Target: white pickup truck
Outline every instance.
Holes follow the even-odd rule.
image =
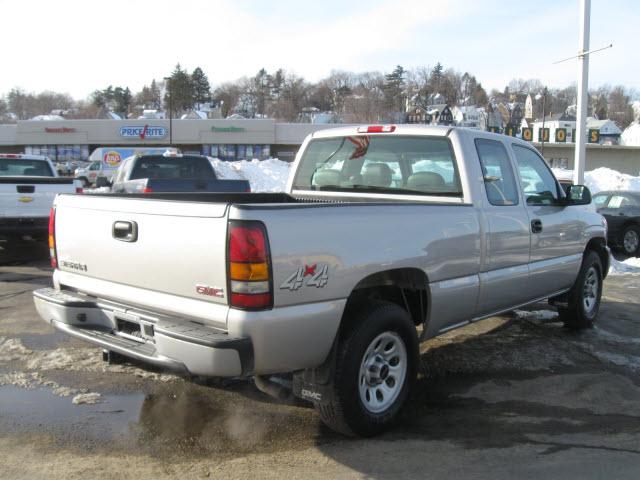
[[[47,238],[49,215],[56,195],[64,193],[82,193],[80,182],[69,178],[59,177],[52,163],[47,157],[19,154],[0,154],[0,236],[9,237],[21,237],[28,236],[38,239],[43,239]]]
[[[604,218],[593,211],[589,189],[574,184],[566,195],[542,157],[530,144],[515,138],[468,129],[401,125],[377,125],[324,130],[307,137],[293,165],[286,194],[125,194],[57,197],[51,225],[54,288],[34,292],[38,313],[58,329],[120,355],[199,376],[255,376],[257,387],[272,392],[280,388],[273,375],[289,377],[294,394],[314,403],[324,423],[345,434],[373,435],[389,427],[405,402],[418,370],[418,341],[529,303],[550,298],[568,328],[588,328],[596,318],[609,259]]]

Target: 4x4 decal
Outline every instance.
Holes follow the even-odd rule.
[[[305,265],[304,267],[300,267],[280,285],[280,289],[287,289],[291,291],[296,291],[304,285],[310,287],[322,288],[325,287],[328,281],[328,265],[319,266],[316,264],[311,265]]]

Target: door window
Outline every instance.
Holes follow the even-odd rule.
[[[608,195],[609,194],[604,194],[600,195],[596,195],[593,197],[593,201],[597,209],[598,208],[604,208],[607,203]]]
[[[512,145],[515,156],[521,183],[527,204],[532,205],[553,205],[560,196],[556,180],[546,163],[537,153],[528,148],[516,145]]]
[[[507,152],[502,142],[484,139],[476,139],[475,142],[483,173],[485,188],[489,202],[493,205],[505,206],[518,204],[518,193],[515,178]]]

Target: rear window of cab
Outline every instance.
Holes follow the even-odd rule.
[[[462,196],[461,186],[453,149],[448,138],[439,137],[415,136],[354,135],[350,136],[315,139],[310,141],[301,159],[293,184],[293,190],[305,190],[368,193],[383,193],[413,195]]]

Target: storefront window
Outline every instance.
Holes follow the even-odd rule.
[[[25,154],[32,155],[40,155],[49,157],[53,161],[79,161],[77,160],[87,161],[89,157],[89,147],[86,145],[37,145],[29,146],[25,146]]]
[[[210,144],[201,146],[203,155],[210,156],[225,161],[248,160],[256,159],[263,160],[271,157],[270,145],[234,144]]]

